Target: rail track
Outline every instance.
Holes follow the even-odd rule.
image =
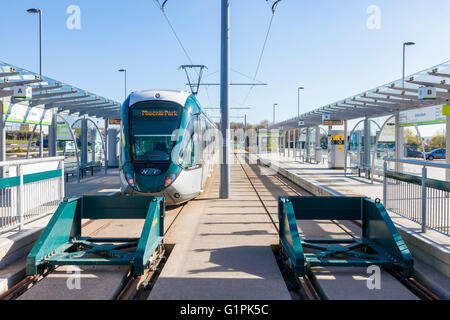
[[[147,268],[144,275],[140,276],[133,276],[130,268],[126,275],[126,280],[114,299],[119,300],[139,300],[147,298],[168,258],[174,246],[165,244],[154,256],[153,263]],[[315,276],[313,271],[309,268],[305,277],[296,277],[290,268],[287,257],[280,246],[273,246],[272,248],[281,272],[293,299],[298,300],[318,300],[327,299]],[[41,281],[55,270],[53,267],[42,271],[39,275],[26,277],[6,292],[0,296],[0,300],[14,300]],[[418,297],[423,300],[440,300],[437,296],[413,278],[404,279],[399,273],[388,269],[384,269]],[[278,231],[278,227],[260,193],[246,167],[239,156],[235,154],[237,161],[258,198],[261,204],[276,230]],[[278,174],[275,174],[270,177],[274,179],[283,187],[289,189],[289,193],[298,196],[311,196],[311,193],[297,186]],[[170,234],[175,223],[183,213],[187,203],[186,203],[174,209],[174,217],[165,230],[165,235]],[[107,221],[88,234],[92,236],[109,227],[113,221]],[[338,221],[331,221],[347,234],[353,237],[349,229]],[[82,225],[85,227],[93,222],[89,221]],[[360,222],[354,221],[355,225],[361,227]]]
[[[430,290],[413,278],[404,278],[399,272],[386,268],[382,268],[387,272],[415,295],[422,300],[440,300],[440,298]],[[299,279],[300,282],[307,295],[308,299],[315,300],[324,298],[324,294],[321,294],[322,290],[319,286],[318,282],[311,269],[308,269],[305,279]],[[293,187],[291,182],[286,180],[276,173],[275,177],[286,187],[298,196],[306,196],[304,195],[312,196],[312,194],[307,191],[297,186]],[[333,223],[348,235],[354,238],[354,236],[348,228],[338,221],[332,220]],[[239,159],[238,160],[241,166],[253,187],[253,184],[249,176]],[[362,227],[360,221],[350,221],[360,228]],[[278,228],[271,217],[271,219],[278,232]],[[270,213],[264,205],[264,207],[269,215],[270,217]],[[284,255],[281,259],[288,259]],[[296,189],[302,189],[301,193]],[[257,189],[254,188],[256,193],[258,193]],[[283,255],[282,252],[279,254]],[[262,198],[258,195],[260,199]]]
[[[152,260],[153,264],[146,269],[144,275],[140,276],[133,276],[131,268],[127,271],[126,280],[115,298],[117,300],[126,300],[139,299],[147,293],[145,292],[150,290],[172,249],[171,245],[164,244],[161,249],[154,256]],[[56,269],[53,267],[41,271],[40,274],[33,276],[27,276],[20,281],[0,296],[0,300],[15,300],[27,291],[51,274]],[[186,203],[172,209],[170,210],[175,210],[175,216],[165,230],[165,235],[170,233],[174,224],[182,214],[187,203]],[[109,227],[113,222],[113,220],[107,220],[94,230],[88,233],[88,236],[92,237]],[[83,228],[90,225],[94,222],[91,220],[83,223]]]

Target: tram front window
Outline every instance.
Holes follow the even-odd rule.
[[[182,109],[177,105],[172,103],[156,102],[143,102],[138,104],[131,109],[131,122],[132,152],[133,160],[139,162],[167,162],[171,160],[171,154],[174,143],[172,137],[173,132],[178,129]]]

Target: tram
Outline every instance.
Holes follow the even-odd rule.
[[[216,125],[205,113],[194,95],[183,91],[155,90],[133,92],[124,102],[121,109],[122,120],[121,133],[120,176],[122,194],[165,196],[167,205],[179,205],[196,197],[204,190],[206,182],[212,171],[217,158],[217,144],[219,132]]]

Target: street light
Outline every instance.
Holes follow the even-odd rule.
[[[40,9],[32,8],[27,10],[28,13],[39,13],[39,33],[40,51],[40,76],[42,76],[42,37],[42,12]]]
[[[300,90],[302,90],[305,88],[303,87],[298,87],[298,119],[300,119]]]
[[[31,14],[39,13],[39,71],[40,69],[39,73],[41,80],[42,78],[42,71],[43,73],[42,67],[43,63],[42,50],[42,11],[39,9],[33,8],[31,8],[26,11],[29,13],[33,13]],[[39,153],[39,157],[43,159],[43,141],[42,124],[40,124],[40,134],[39,138],[40,140]]]
[[[127,97],[127,70],[125,69],[120,69],[118,71],[120,72],[124,72],[125,78],[125,101]]]
[[[279,105],[276,103],[274,103],[273,106],[273,124],[275,124],[275,107]]]
[[[403,68],[402,85],[403,89],[405,85],[405,50],[406,46],[411,46],[416,44],[413,42],[406,42],[404,43],[403,44]]]

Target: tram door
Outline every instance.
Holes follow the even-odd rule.
[[[204,118],[202,117],[201,117],[199,122],[200,142],[199,140],[200,152],[201,157],[200,161],[202,168],[201,188],[200,188],[202,192],[204,190],[209,171],[209,148],[208,144],[209,140],[207,136],[209,134],[207,128],[207,124]]]
[[[185,138],[185,143],[182,154],[182,165],[184,169],[182,173],[182,178],[183,194],[190,195],[198,193],[201,188],[202,175],[201,150],[201,146],[200,142],[201,140],[199,128],[200,128],[198,116],[194,116],[191,120],[186,130],[187,130],[189,136]]]

